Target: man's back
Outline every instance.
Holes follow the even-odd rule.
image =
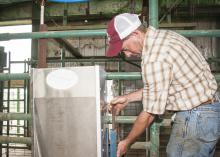
[[[162,93],[161,91],[165,92],[167,91],[168,96],[164,109],[177,111],[182,110],[187,110],[191,109],[212,98],[215,93],[217,88],[217,84],[214,77],[211,73],[209,66],[202,55],[192,42],[180,35],[172,31],[162,30],[157,30],[149,26],[146,36],[145,40],[145,44],[142,54],[142,61],[144,77],[144,81],[147,85],[153,83],[152,87],[153,86],[157,86],[152,92],[156,93],[158,99],[158,95]],[[166,83],[169,83],[169,88],[165,89],[161,86],[165,86]],[[165,111],[162,109],[161,113]],[[168,74],[171,77],[167,77]],[[149,102],[149,99],[145,100]],[[157,107],[153,106],[157,109]]]

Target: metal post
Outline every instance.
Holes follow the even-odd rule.
[[[64,62],[65,58],[65,48],[63,46],[61,49],[61,66],[64,67],[65,67],[65,60]]]
[[[26,88],[27,90],[27,80],[24,80],[23,92],[24,94],[24,112],[22,113],[26,114],[27,112],[26,113],[27,109],[27,105],[26,107],[27,101],[27,93],[29,96],[29,92],[28,94]],[[24,126],[23,124],[24,128],[24,137],[28,136],[27,135],[27,121],[24,121]],[[27,70],[25,69],[27,69],[26,65],[27,67],[26,62],[24,62],[24,72],[25,74]]]
[[[9,79],[8,83],[7,92],[7,113],[10,113],[10,94],[11,82]],[[11,52],[9,52],[8,61],[9,62],[8,69],[8,73],[12,72],[11,71]],[[7,136],[9,136],[10,132],[10,125],[8,120],[7,122]],[[7,144],[6,147],[6,157],[10,156],[9,155],[9,144]]]
[[[111,136],[110,141],[110,157],[116,157],[117,146],[116,148],[117,144],[117,135],[116,130],[111,130],[110,133],[110,138]]]
[[[151,125],[150,130],[150,139],[151,143],[150,148],[150,157],[159,157],[159,143],[160,145],[159,140],[159,133],[160,125],[157,123],[155,122]]]
[[[150,157],[159,157],[159,126],[155,122],[151,125],[150,130],[150,139],[151,143],[150,152]],[[152,27],[158,28],[158,0],[149,0],[149,25],[154,26]]]
[[[46,58],[47,58],[46,51],[47,43],[48,39],[39,39],[38,42],[38,59],[37,68],[45,68],[47,67]],[[40,32],[47,32],[47,25],[45,24],[41,24],[40,27]]]
[[[0,81],[0,112],[3,112],[4,104],[3,99],[4,101],[4,82],[2,81]],[[3,73],[4,70],[3,69],[4,66],[3,59],[1,59],[0,62],[0,73]],[[1,58],[4,58],[3,56],[4,52],[4,47],[0,47],[0,54]],[[3,122],[0,122],[0,135],[3,135]],[[2,157],[2,144],[0,144],[0,157]]]
[[[32,30],[33,32],[37,32],[39,31],[39,27],[40,21],[39,22],[40,16],[40,10],[38,4],[34,1],[32,1]],[[31,41],[31,59],[33,60],[37,60],[38,58],[38,40],[34,39],[32,40]],[[33,67],[36,65],[32,64],[32,68]]]
[[[122,95],[123,83],[125,83],[121,80],[117,80],[118,82],[118,95]],[[122,123],[120,126],[120,135],[118,132],[118,139],[122,138],[123,140],[124,138],[124,126]],[[118,63],[118,72],[121,72],[122,70],[122,63],[120,60]],[[120,113],[121,116],[124,116],[125,114],[123,109]]]
[[[17,88],[17,113],[20,113],[20,90],[21,89]],[[18,126],[17,130],[17,134],[21,133],[20,132],[20,128]],[[17,125],[20,126],[20,120],[17,120]]]
[[[158,0],[149,0],[149,25],[154,26],[152,27],[158,28]]]

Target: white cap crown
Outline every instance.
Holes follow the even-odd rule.
[[[120,39],[124,39],[125,38],[138,28],[141,24],[141,23],[140,19],[139,19],[137,14],[136,14],[125,13],[121,14],[115,17],[114,24],[115,29],[117,32],[120,38]]]

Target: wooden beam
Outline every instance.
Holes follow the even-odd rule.
[[[58,38],[53,39],[58,42],[60,44],[64,46],[71,54],[77,58],[83,58],[83,56],[79,53],[78,49],[73,47],[66,39]]]

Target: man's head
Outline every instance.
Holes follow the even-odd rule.
[[[123,13],[116,16],[110,21],[108,25],[107,32],[109,43],[109,48],[107,51],[107,56],[111,57],[113,56],[117,56],[119,52],[124,52],[126,56],[137,55],[139,55],[142,49],[142,45],[140,39],[137,37],[139,37],[141,32],[136,30],[142,25],[138,17],[138,15],[134,14],[127,13]]]

